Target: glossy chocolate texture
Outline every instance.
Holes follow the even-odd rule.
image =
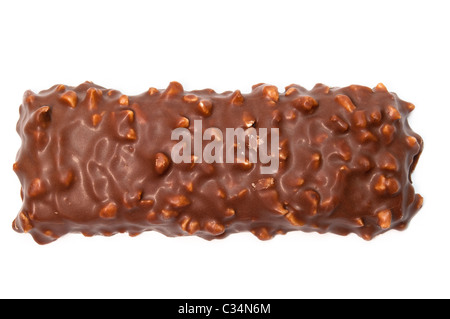
[[[403,230],[422,205],[422,197],[414,192],[411,176],[423,147],[423,139],[409,128],[407,117],[415,105],[403,101],[380,84],[373,89],[357,85],[334,89],[319,83],[310,90],[297,85],[289,85],[282,94],[274,85],[256,84],[249,93],[244,94],[237,90],[217,93],[211,89],[186,92],[178,82],[172,82],[164,91],[153,88],[137,96],[130,96],[87,82],[75,87],[58,85],[37,94],[30,91],[25,93],[17,128],[22,141],[14,167],[21,184],[22,208],[13,223],[14,230],[31,234],[37,243],[43,244],[51,242],[68,233],[83,233],[86,237],[99,234],[106,236],[126,232],[133,236],[146,231],[156,231],[169,236],[197,235],[206,239],[223,238],[232,233],[249,231],[262,240],[294,230],[337,233],[343,236],[353,232],[367,240],[390,229]],[[279,170],[272,174],[261,174],[260,163],[173,163],[170,150],[178,141],[171,140],[172,130],[183,126],[193,132],[194,120],[201,120],[203,130],[213,127],[225,132],[226,128],[279,128]]]

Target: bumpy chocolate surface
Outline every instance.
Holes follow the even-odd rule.
[[[22,141],[14,168],[21,182],[23,205],[13,224],[14,231],[30,233],[39,244],[49,243],[68,233],[79,232],[87,236],[99,234],[108,236],[120,232],[136,235],[144,231],[158,231],[168,236],[197,235],[207,239],[222,238],[232,233],[250,231],[263,241],[292,230],[331,232],[342,235],[354,233],[367,240],[390,229],[404,229],[422,204],[422,197],[414,192],[411,176],[423,147],[423,140],[409,128],[407,116],[415,106],[400,99],[380,84],[373,89],[356,85],[333,89],[319,83],[311,90],[292,84],[281,94],[275,86],[256,84],[248,95],[239,91],[218,93],[210,89],[186,92],[178,82],[172,82],[165,91],[152,88],[139,96],[130,96],[86,82],[77,87],[57,85],[36,95],[29,90],[25,93],[17,129]],[[171,159],[171,149],[178,141],[171,141],[171,132],[178,127],[186,127],[193,133],[193,120],[201,120],[203,129],[214,127],[225,132],[226,128],[280,128],[279,171],[269,175],[260,174],[260,163],[174,163]]]

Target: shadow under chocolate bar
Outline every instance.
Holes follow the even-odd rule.
[[[86,236],[101,234],[106,236],[127,232],[132,236],[148,231],[156,231],[169,236],[196,235],[206,239],[223,238],[232,233],[249,231],[262,240],[294,230],[345,235],[355,233],[367,240],[390,229],[403,230],[422,205],[423,198],[414,192],[411,176],[423,148],[422,138],[410,129],[406,118],[415,105],[403,101],[379,83],[374,89],[357,85],[340,88],[331,88],[319,83],[310,90],[297,85],[289,85],[282,94],[272,85],[256,84],[247,95],[239,91],[218,93],[210,89],[186,92],[178,82],[172,82],[164,91],[153,88],[137,96],[131,96],[87,82],[75,87],[57,85],[38,94],[29,91],[25,93],[17,128],[22,144],[13,167],[21,183],[22,208],[13,223],[14,230],[31,234],[38,244],[46,244],[68,233],[81,233]],[[239,139],[237,132],[244,132],[244,139]],[[263,171],[271,165],[273,171]],[[237,135],[227,135],[230,130]]]

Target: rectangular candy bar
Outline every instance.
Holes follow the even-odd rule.
[[[406,118],[415,105],[401,100],[379,83],[374,89],[356,85],[333,89],[319,83],[310,90],[297,85],[289,85],[282,94],[273,85],[257,84],[248,95],[238,91],[217,93],[210,89],[186,92],[178,82],[172,82],[164,91],[153,88],[137,96],[131,96],[87,82],[75,87],[57,85],[38,94],[29,91],[25,93],[17,129],[23,142],[13,167],[21,182],[22,208],[13,223],[14,230],[31,234],[38,244],[49,243],[68,233],[81,233],[86,236],[127,233],[133,236],[146,231],[156,231],[169,236],[196,235],[206,239],[223,238],[232,233],[249,231],[262,240],[294,230],[337,233],[343,236],[353,232],[367,240],[390,229],[403,230],[422,205],[422,197],[414,192],[411,176],[423,148],[422,138],[410,129]]]

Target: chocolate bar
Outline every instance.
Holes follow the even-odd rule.
[[[250,232],[263,241],[294,230],[344,235],[354,233],[367,240],[390,229],[403,230],[423,204],[423,198],[413,190],[411,176],[423,148],[423,139],[409,128],[407,117],[415,106],[400,99],[380,84],[373,88],[356,85],[335,89],[319,83],[309,90],[297,85],[288,85],[282,93],[273,85],[255,84],[249,94],[238,90],[218,93],[211,89],[185,91],[180,83],[172,82],[164,91],[153,88],[139,95],[131,96],[87,82],[75,87],[56,85],[38,94],[28,91],[24,95],[17,127],[22,143],[13,167],[21,183],[22,207],[13,223],[14,231],[31,234],[38,244],[47,244],[69,233],[81,233],[86,236],[127,233],[133,237],[145,231],[156,231],[168,236],[196,235],[206,239],[223,238],[232,233]]]

